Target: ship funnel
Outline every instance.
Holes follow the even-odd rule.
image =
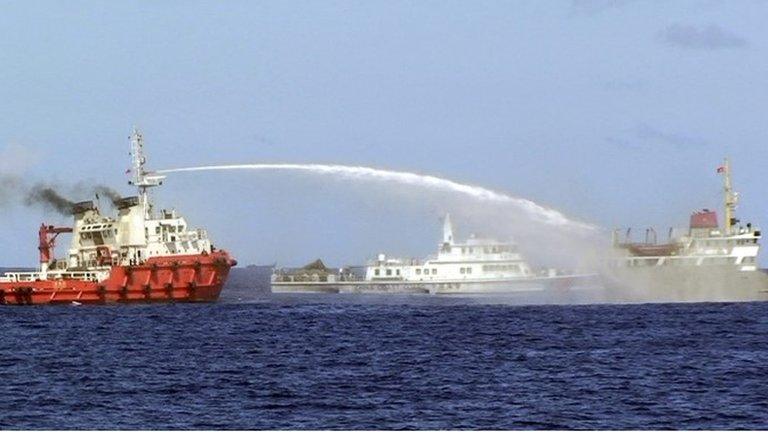
[[[115,207],[119,210],[128,208],[139,205],[139,196],[131,196],[129,197],[125,197],[115,201]]]
[[[707,237],[712,230],[716,230],[718,226],[717,216],[716,212],[708,209],[703,209],[702,211],[694,212],[690,217],[690,222],[689,235],[697,237]]]
[[[72,215],[79,215],[87,212],[96,210],[96,207],[93,201],[84,201],[73,204],[72,209]]]
[[[717,213],[708,209],[703,209],[702,211],[694,212],[690,217],[690,229],[714,229],[718,228]]]

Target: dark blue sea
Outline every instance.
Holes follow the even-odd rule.
[[[440,429],[665,429],[768,429],[768,307],[767,303],[568,306],[511,306],[426,297],[271,296],[240,291],[225,295],[220,303],[191,305],[8,307],[0,309],[0,428],[7,429]]]

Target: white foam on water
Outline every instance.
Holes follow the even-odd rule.
[[[202,171],[251,170],[276,171],[300,171],[345,178],[389,182],[421,187],[433,190],[462,194],[476,200],[511,205],[525,213],[533,219],[540,220],[549,225],[586,232],[593,232],[597,230],[596,226],[586,223],[573,220],[556,210],[542,206],[530,200],[508,195],[485,188],[461,183],[439,177],[408,172],[394,171],[361,166],[332,165],[322,164],[236,164],[234,165],[217,165],[190,167],[159,170],[158,173],[170,173]]]

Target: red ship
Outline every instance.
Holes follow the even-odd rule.
[[[172,210],[155,211],[147,190],[162,184],[164,176],[144,170],[145,160],[142,136],[135,128],[131,137],[132,179],[129,183],[137,187],[138,195],[114,201],[117,213],[114,217],[101,215],[93,200],[72,205],[74,227],[56,227],[43,224],[39,231],[40,269],[34,272],[10,272],[0,277],[0,305],[73,304],[137,303],[156,302],[209,302],[217,300],[231,268],[237,263],[227,252],[213,247],[205,230],[189,228],[185,219]],[[72,233],[71,246],[65,258],[53,259],[53,252],[57,236],[63,233]]]

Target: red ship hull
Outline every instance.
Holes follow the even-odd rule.
[[[0,282],[0,305],[69,304],[75,302],[83,304],[171,302],[212,302],[217,300],[231,268],[237,263],[227,252],[218,250],[208,254],[158,257],[152,257],[140,265],[112,267],[108,278],[99,282],[76,279],[56,279],[10,282]]]

